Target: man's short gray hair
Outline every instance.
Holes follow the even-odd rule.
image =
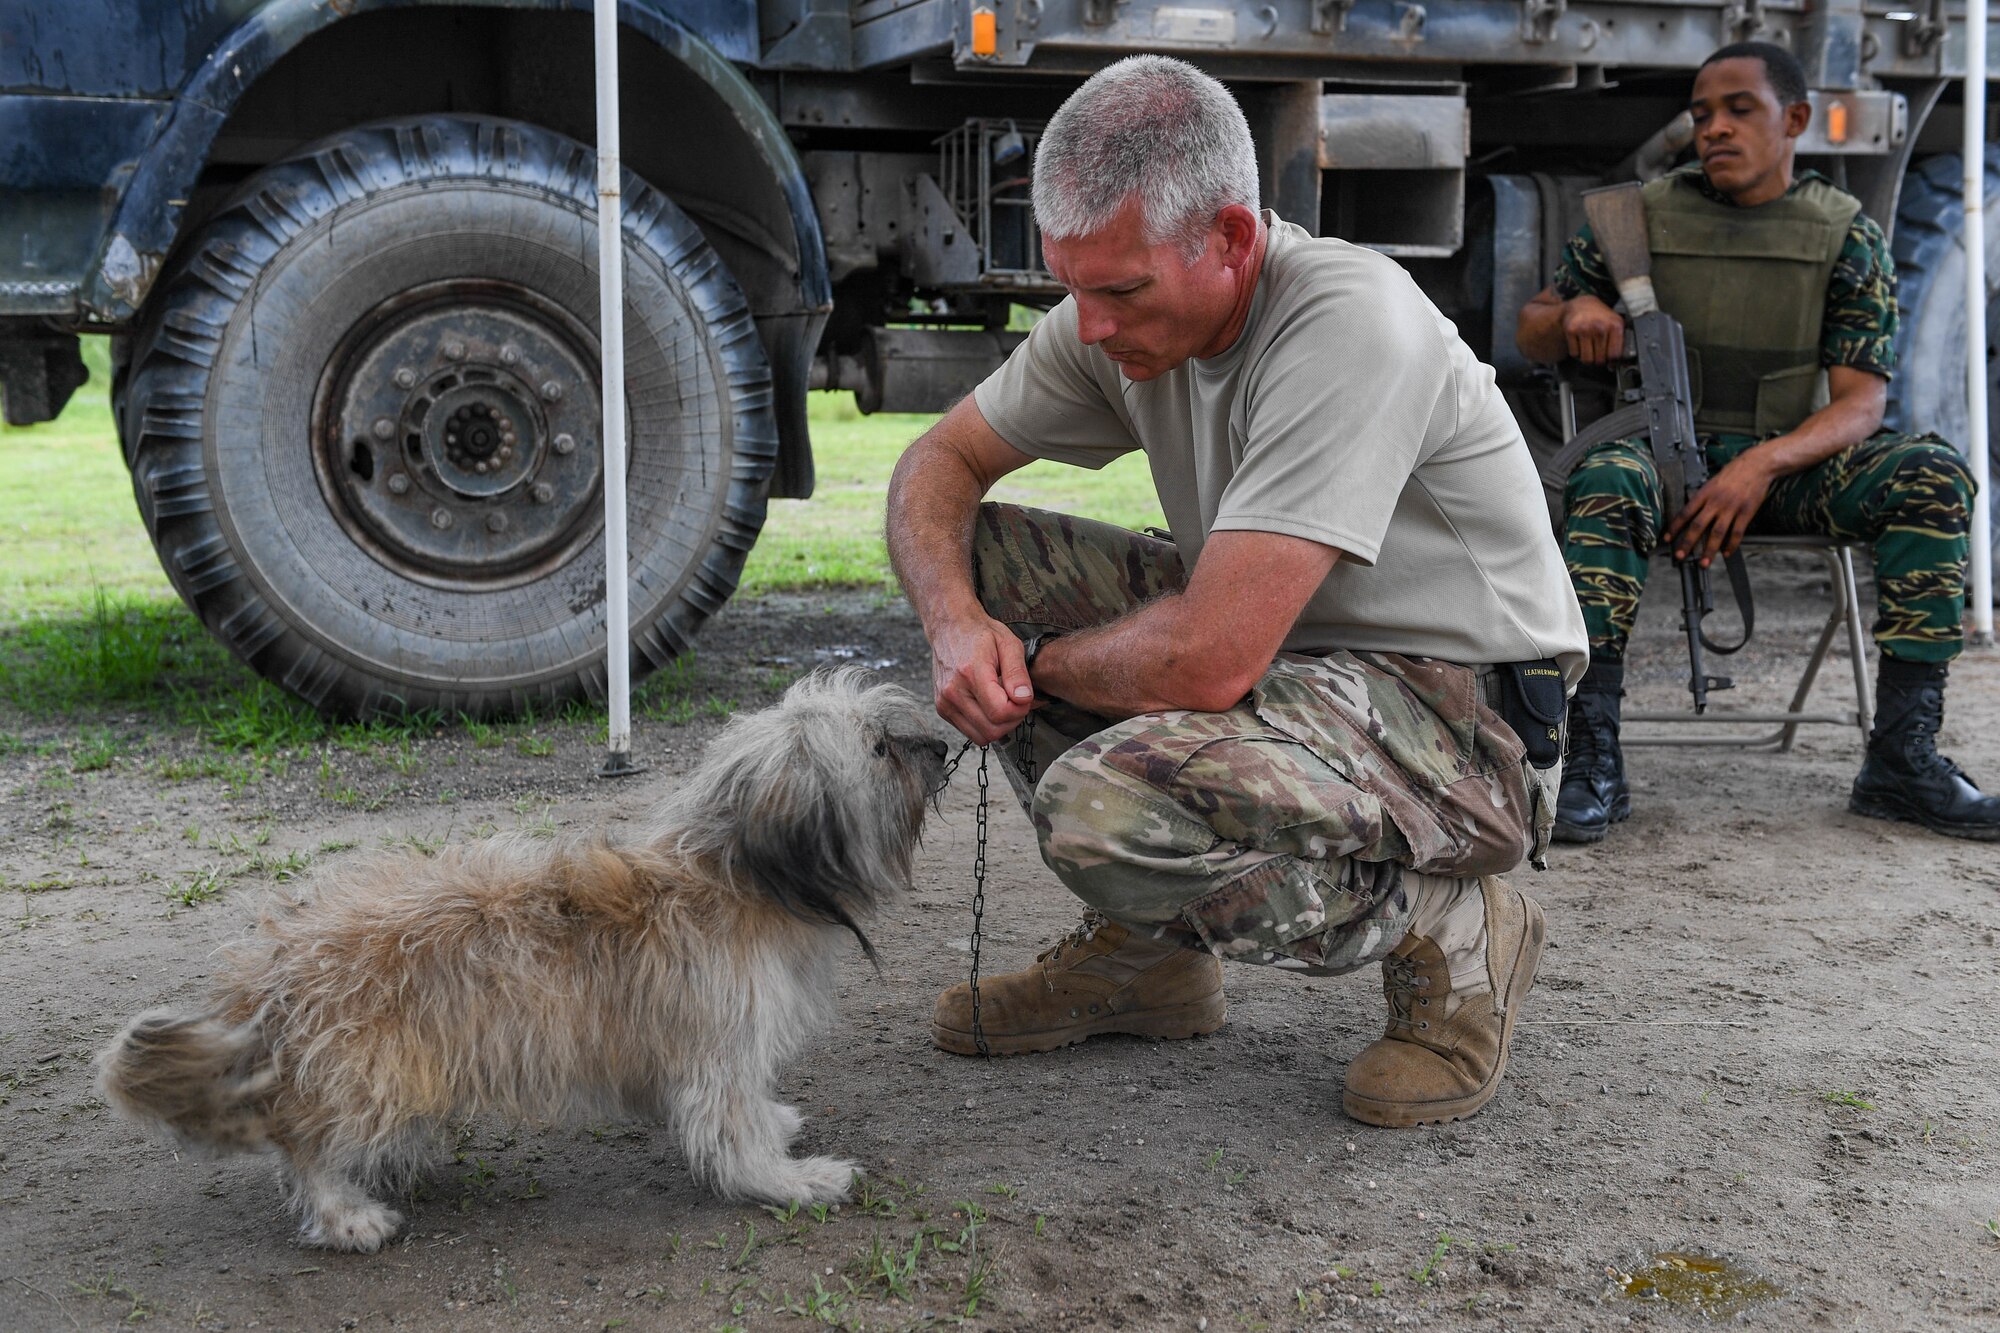
[[[1046,238],[1061,240],[1102,231],[1132,194],[1139,196],[1146,238],[1152,244],[1175,242],[1189,263],[1198,257],[1215,216],[1230,203],[1258,209],[1260,201],[1256,154],[1246,118],[1224,85],[1184,61],[1144,54],[1121,60],[1096,73],[1066,100],[1048,124],[1037,149],[1032,194],[1036,220]]]

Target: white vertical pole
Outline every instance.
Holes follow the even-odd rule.
[[[1966,0],[1964,122],[1962,153],[1964,169],[1964,247],[1966,256],[1967,378],[1968,400],[1968,458],[1979,489],[1972,517],[1970,572],[1974,642],[1991,643],[1994,629],[1992,585],[1991,474],[1989,465],[1985,237],[1983,209],[1986,107],[1987,0]]]
[[[600,314],[605,535],[608,696],[608,751],[602,771],[608,776],[631,771],[628,570],[622,290],[621,175],[618,110],[617,0],[594,0],[598,155],[597,194],[599,213]]]

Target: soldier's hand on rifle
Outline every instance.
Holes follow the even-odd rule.
[[[1583,294],[1564,302],[1562,328],[1569,356],[1590,365],[1602,365],[1622,357],[1624,350],[1625,320],[1609,306],[1594,296]]]
[[[1766,498],[1774,477],[1752,450],[1735,458],[1701,486],[1667,528],[1666,539],[1677,561],[1696,557],[1704,568],[1716,558],[1734,554],[1750,522]]]

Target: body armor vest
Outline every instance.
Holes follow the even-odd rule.
[[[1792,429],[1828,400],[1819,350],[1829,281],[1860,201],[1822,179],[1805,180],[1779,199],[1747,209],[1710,198],[1698,188],[1699,164],[1676,171],[1644,186],[1652,278],[1661,307],[1683,324],[1698,401],[1695,419],[1698,431],[1768,436]]]

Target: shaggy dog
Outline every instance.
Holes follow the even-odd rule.
[[[836,944],[849,931],[875,956],[858,923],[886,894],[905,888],[927,802],[941,783],[944,749],[912,695],[849,670],[803,679],[774,708],[730,721],[692,775],[624,842],[599,834],[555,844],[515,834],[448,850],[433,859],[388,855],[324,876],[303,902],[265,914],[254,937],[238,945],[206,1011],[139,1014],[99,1057],[100,1086],[112,1106],[189,1144],[224,1152],[272,1149],[284,1154],[287,1193],[309,1244],[374,1252],[403,1220],[374,1193],[405,1186],[447,1125],[480,1112],[533,1121],[662,1118],[676,1127],[692,1172],[726,1198],[777,1202],[843,1199],[856,1169],[848,1160],[787,1155],[802,1116],[772,1096],[776,1074],[830,1015]]]

